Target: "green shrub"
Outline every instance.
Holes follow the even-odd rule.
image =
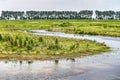
[[[2,35],[0,33],[0,41],[2,41]]]
[[[68,22],[63,22],[63,23],[58,26],[64,27],[68,27],[73,25],[72,24]]]
[[[43,38],[41,37],[39,37],[39,42],[43,42]]]
[[[58,45],[58,39],[56,37],[55,41],[55,45]]]
[[[33,48],[31,47],[33,46],[29,44],[26,46],[27,50],[32,50]]]

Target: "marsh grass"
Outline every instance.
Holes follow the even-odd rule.
[[[101,20],[18,20],[14,21],[0,20],[0,27],[2,28],[6,28],[12,30],[28,30],[45,29],[51,31],[59,31],[69,33],[82,34],[97,35],[107,36],[120,37],[120,21],[114,20],[105,20],[99,21]]]
[[[114,23],[114,24],[110,24],[108,23],[113,23],[113,22],[96,22],[88,21],[70,20],[72,21],[67,20],[63,21],[64,20],[52,20],[48,21],[44,20],[38,21],[40,20],[28,21],[6,21],[2,20],[4,21],[0,21],[0,58],[9,58],[28,59],[43,59],[50,58],[48,59],[58,58],[73,57],[77,57],[89,55],[109,51],[109,47],[108,47],[103,43],[97,43],[96,41],[84,40],[69,39],[57,37],[41,36],[34,35],[26,33],[21,32],[18,30],[22,30],[45,29],[49,29],[52,31],[58,31],[70,33],[82,34],[101,35],[119,36],[119,22],[115,22],[117,23],[117,25]],[[118,26],[117,27],[113,27],[114,25]],[[106,24],[108,24],[107,27],[106,28]],[[102,29],[102,33],[101,31]]]

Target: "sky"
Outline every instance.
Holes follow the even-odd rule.
[[[0,0],[0,11],[4,10],[15,11],[23,11],[30,10],[47,11],[45,10],[50,11],[56,10],[59,11],[73,11],[88,10],[109,10],[120,11],[120,0]]]

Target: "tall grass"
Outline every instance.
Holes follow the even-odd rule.
[[[48,21],[44,20],[38,21],[37,20],[31,21],[27,20],[29,21],[0,21],[0,54],[9,54],[16,55],[14,54],[25,55],[31,55],[29,54],[35,55],[46,56],[44,55],[53,56],[63,56],[61,57],[79,55],[81,56],[90,53],[95,53],[107,51],[109,50],[107,46],[103,44],[98,43],[94,41],[84,40],[80,40],[70,39],[55,37],[41,36],[33,35],[21,32],[19,30],[40,29],[49,29],[53,31],[60,31],[69,33],[84,34],[88,34],[95,35],[93,34],[100,35],[111,35],[109,34],[116,35],[116,33],[119,37],[119,22],[116,24],[109,24],[109,22],[103,23],[105,22],[99,23],[94,23],[90,21],[86,21],[72,20],[71,21],[67,20],[63,21],[62,20],[54,21],[56,20]],[[113,26],[105,27],[101,27],[104,25],[99,25],[100,24],[104,24],[115,25],[118,27],[111,27]],[[109,31],[110,28],[110,30],[112,29],[114,31]],[[94,25],[96,24],[98,24],[98,25]],[[112,33],[109,33],[110,32]]]

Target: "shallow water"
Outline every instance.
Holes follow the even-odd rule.
[[[101,54],[90,56],[82,58],[68,59],[57,60],[45,61],[0,61],[0,80],[120,80],[120,38],[116,38],[99,36],[78,35],[61,33],[59,32],[49,32],[42,30],[33,30],[28,32],[31,33],[35,35],[41,35],[56,36],[69,38],[84,39],[95,40],[98,42],[103,42],[110,47],[111,47],[112,51],[113,52],[108,52]]]

